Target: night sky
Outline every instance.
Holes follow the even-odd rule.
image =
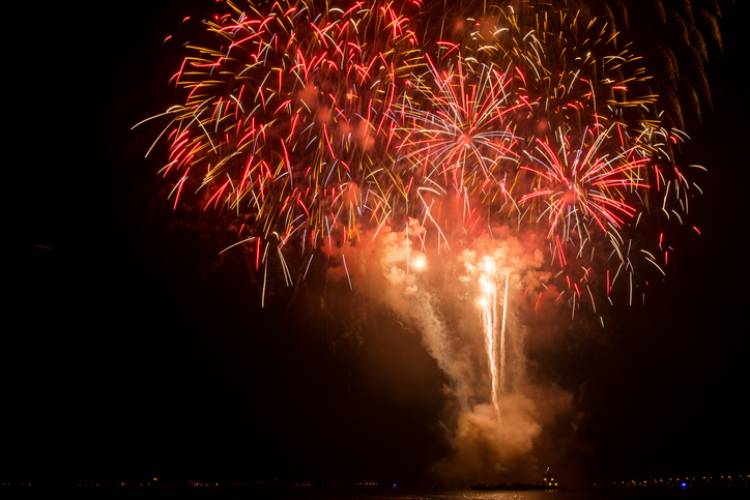
[[[142,158],[154,135],[151,131],[130,132],[130,125],[165,108],[169,96],[166,81],[176,65],[176,52],[161,45],[187,13],[199,18],[203,1],[129,1],[110,11],[48,12],[49,29],[34,28],[40,48],[29,51],[22,83],[43,103],[26,108],[22,101],[10,104],[24,135],[23,160],[13,166],[25,179],[5,219],[20,220],[23,248],[21,262],[6,260],[14,282],[0,350],[3,426],[0,435],[1,476],[62,478],[150,476],[244,478],[423,478],[430,465],[450,451],[437,425],[443,406],[444,376],[422,346],[418,334],[405,328],[384,311],[372,311],[361,326],[354,298],[321,281],[275,294],[267,308],[261,311],[257,283],[240,259],[215,255],[223,247],[188,214],[173,213],[154,163]],[[682,162],[706,165],[710,170],[701,183],[707,195],[690,209],[703,237],[686,230],[676,246],[673,269],[664,283],[653,284],[644,306],[614,308],[606,332],[582,319],[561,328],[553,343],[529,345],[529,356],[540,372],[555,377],[574,394],[579,418],[577,432],[559,444],[565,449],[554,466],[573,477],[595,478],[643,476],[674,472],[718,472],[750,469],[749,447],[747,298],[747,159],[750,94],[744,72],[747,59],[746,1],[723,20],[724,54],[714,54],[709,72],[716,107],[688,129],[693,138],[683,150]]]

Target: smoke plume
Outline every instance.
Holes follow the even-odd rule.
[[[432,469],[440,479],[454,484],[491,483],[538,480],[541,466],[535,454],[546,427],[571,411],[572,396],[558,387],[541,383],[528,376],[524,344],[527,330],[523,320],[524,312],[539,305],[539,301],[549,294],[545,286],[550,277],[544,269],[544,255],[534,234],[520,236],[503,227],[493,228],[493,237],[480,238],[464,244],[461,250],[443,247],[436,251],[426,244],[427,235],[423,227],[414,220],[402,231],[394,231],[384,226],[377,235],[364,235],[356,244],[339,249],[346,267],[342,270],[355,285],[356,292],[372,305],[392,311],[404,322],[419,333],[425,348],[450,381],[444,392],[448,395],[441,419],[452,451]],[[492,262],[492,272],[506,287],[507,308],[499,299],[495,306],[500,309],[507,333],[499,346],[494,346],[494,360],[500,373],[497,400],[493,405],[491,374],[487,343],[484,337],[479,304],[485,262]]]

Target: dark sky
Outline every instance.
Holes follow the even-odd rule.
[[[19,275],[2,340],[2,427],[0,451],[4,473],[18,477],[117,477],[158,474],[185,477],[418,477],[447,450],[437,428],[443,378],[414,333],[405,331],[386,314],[375,312],[370,319],[383,334],[360,339],[353,335],[352,299],[327,293],[341,303],[321,305],[318,290],[303,288],[295,299],[281,293],[261,312],[256,285],[240,261],[218,259],[212,236],[178,223],[163,196],[155,164],[141,159],[152,135],[128,131],[131,124],[162,109],[166,102],[165,81],[175,64],[160,42],[187,13],[199,16],[199,1],[125,2],[112,11],[49,12],[50,29],[39,29],[40,47],[32,49],[22,80],[39,104],[11,103],[25,138],[23,160],[16,167],[26,179],[6,217],[21,221],[24,249],[20,267],[7,260],[11,276]],[[702,184],[708,196],[693,209],[704,236],[687,235],[676,248],[675,267],[665,283],[653,287],[645,307],[617,308],[607,332],[581,332],[571,323],[554,352],[537,345],[533,355],[575,392],[583,418],[568,458],[591,477],[615,477],[656,472],[747,470],[749,437],[746,263],[746,169],[750,94],[745,77],[747,12],[741,9],[724,20],[725,53],[715,57],[709,72],[716,104],[701,126],[694,125],[682,160],[711,168]]]

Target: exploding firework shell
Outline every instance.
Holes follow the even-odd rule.
[[[401,11],[393,1],[359,2],[287,1],[226,3],[227,11],[204,22],[203,44],[187,44],[190,53],[172,79],[185,100],[167,111],[173,117],[165,133],[170,147],[163,175],[177,180],[172,195],[175,207],[186,194],[196,192],[205,208],[224,208],[238,221],[243,241],[255,241],[258,265],[276,252],[284,261],[283,251],[293,240],[300,243],[304,252],[319,247],[322,240],[354,238],[359,223],[381,219],[388,208],[382,194],[385,175],[382,170],[392,135],[392,122],[385,118],[414,56],[416,39]]]
[[[224,209],[237,233],[237,245],[247,245],[256,268],[267,274],[269,261],[277,255],[287,285],[293,281],[285,255],[313,255],[320,247],[334,248],[357,238],[360,228],[407,227],[415,217],[424,226],[436,229],[438,248],[503,226],[547,236],[548,264],[560,289],[576,304],[587,296],[596,311],[592,283],[610,295],[616,283],[627,282],[632,302],[636,270],[642,261],[662,275],[669,259],[663,224],[675,220],[682,223],[692,194],[698,189],[675,164],[675,149],[687,136],[663,125],[643,62],[608,23],[582,10],[557,7],[546,1],[495,2],[393,1],[287,1],[227,3],[225,11],[204,22],[200,43],[187,44],[188,53],[172,80],[181,93],[181,101],[162,115],[172,119],[157,139],[165,137],[170,149],[162,173],[176,182],[171,193],[175,205],[195,192],[202,208]]]
[[[632,301],[636,256],[645,257],[645,262],[663,274],[663,266],[656,261],[655,238],[637,231],[642,215],[658,213],[678,220],[687,210],[690,186],[675,164],[675,147],[687,137],[681,131],[665,129],[656,108],[657,99],[641,57],[635,55],[610,24],[581,10],[555,8],[548,2],[522,2],[516,7],[479,2],[443,3],[444,9],[429,9],[440,14],[423,19],[424,64],[415,68],[414,89],[406,89],[398,117],[402,118],[401,159],[410,160],[400,174],[410,182],[418,181],[412,206],[421,207],[423,220],[438,227],[440,236],[451,232],[439,206],[454,196],[462,196],[460,226],[470,228],[493,224],[511,224],[526,230],[542,229],[549,243],[549,262],[562,288],[574,300],[589,299],[596,310],[590,286],[592,282],[610,294],[615,282],[628,282]]]

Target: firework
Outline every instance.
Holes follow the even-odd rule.
[[[675,164],[675,149],[687,135],[664,124],[657,107],[658,99],[642,60],[610,24],[587,11],[540,1],[522,1],[514,7],[495,2],[352,1],[288,1],[225,2],[225,11],[204,22],[200,42],[186,45],[189,54],[171,79],[182,101],[158,117],[169,122],[157,138],[168,145],[162,174],[174,182],[170,195],[175,206],[187,199],[205,209],[223,210],[235,233],[236,245],[247,248],[255,268],[263,271],[264,291],[271,261],[289,286],[294,269],[307,270],[317,250],[336,248],[356,240],[364,228],[376,236],[383,226],[408,228],[411,217],[433,229],[440,250],[505,226],[543,235],[547,242],[547,263],[560,299],[568,298],[574,310],[585,299],[596,313],[596,287],[610,297],[616,285],[626,282],[630,303],[638,286],[635,272],[645,264],[663,274],[668,262],[667,222],[683,223],[692,193],[700,190]],[[288,265],[290,255],[298,266]]]
[[[394,2],[319,2],[286,0],[278,2],[225,3],[227,10],[204,22],[203,44],[187,44],[188,54],[171,80],[184,100],[162,114],[171,121],[159,136],[168,143],[167,162],[160,172],[176,182],[170,195],[176,208],[187,193],[194,194],[204,209],[223,209],[239,229],[238,237],[253,248],[255,267],[268,269],[269,259],[276,253],[287,284],[293,280],[285,258],[287,248],[297,241],[304,256],[327,240],[332,245],[356,236],[359,222],[379,222],[387,212],[387,202],[382,196],[383,170],[393,125],[386,115],[415,54],[416,38],[401,10]]]
[[[416,183],[412,207],[418,207],[421,219],[436,226],[439,236],[453,232],[447,222],[456,222],[466,232],[486,232],[494,224],[511,224],[523,231],[543,231],[549,244],[549,267],[556,272],[556,283],[574,307],[584,298],[597,310],[592,284],[610,294],[617,283],[627,282],[630,303],[634,292],[635,254],[664,274],[654,256],[656,237],[637,228],[643,216],[681,220],[687,211],[691,186],[675,164],[675,146],[687,139],[681,131],[664,127],[656,107],[658,96],[650,89],[651,80],[640,59],[607,23],[579,10],[557,9],[543,2],[524,2],[518,9],[489,3],[466,2],[431,10],[441,12],[441,16],[424,21],[423,46],[428,47],[424,65],[415,66],[411,80],[416,83],[397,102],[401,153],[395,166],[407,186]],[[452,193],[462,197],[460,218],[435,217]]]
[[[613,15],[598,18],[580,2],[528,0],[518,2],[426,0],[333,0],[221,1],[223,11],[206,20],[170,81],[180,101],[155,117],[167,123],[146,155],[162,144],[162,175],[173,183],[169,195],[175,208],[183,203],[221,212],[236,241],[222,251],[243,247],[256,271],[263,273],[262,305],[270,275],[281,274],[287,287],[305,276],[316,254],[338,257],[350,288],[356,288],[345,252],[387,233],[398,255],[387,255],[388,277],[417,308],[410,317],[428,315],[434,354],[445,370],[445,337],[426,288],[437,265],[426,257],[456,250],[465,268],[463,300],[478,305],[491,402],[499,422],[502,399],[518,389],[518,370],[508,368],[519,358],[515,315],[508,311],[524,297],[552,296],[569,303],[572,315],[586,301],[604,323],[597,296],[611,300],[623,284],[631,305],[649,268],[663,277],[669,261],[669,224],[684,224],[692,196],[701,190],[676,163],[676,151],[687,138],[659,108],[659,95],[642,59],[615,29]],[[517,242],[531,235],[543,244],[530,248]]]
[[[497,263],[489,256],[485,256],[480,265],[478,282],[480,287],[481,294],[478,302],[481,309],[483,330],[491,380],[491,399],[495,410],[499,412],[499,395],[506,391],[507,382],[506,371],[506,326],[507,322],[509,273],[505,273],[500,333],[500,339],[497,338],[498,304],[496,276],[497,272]],[[495,360],[498,342],[500,354],[499,359]]]

